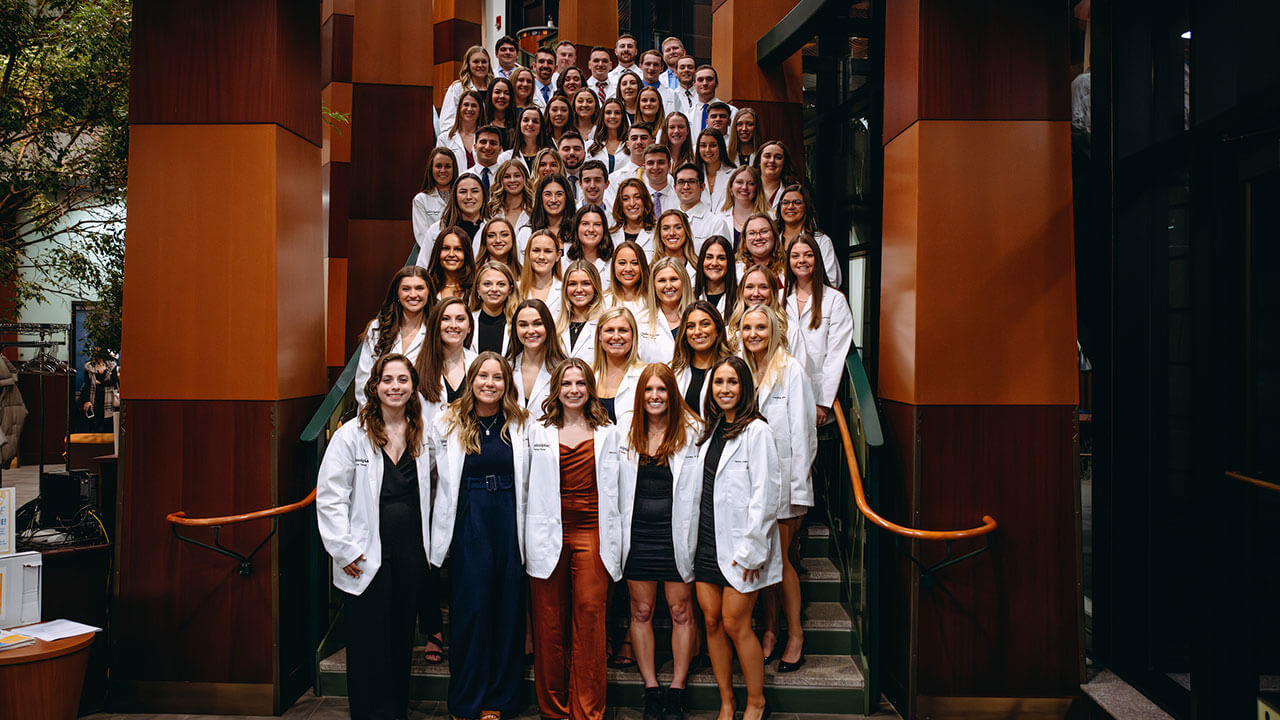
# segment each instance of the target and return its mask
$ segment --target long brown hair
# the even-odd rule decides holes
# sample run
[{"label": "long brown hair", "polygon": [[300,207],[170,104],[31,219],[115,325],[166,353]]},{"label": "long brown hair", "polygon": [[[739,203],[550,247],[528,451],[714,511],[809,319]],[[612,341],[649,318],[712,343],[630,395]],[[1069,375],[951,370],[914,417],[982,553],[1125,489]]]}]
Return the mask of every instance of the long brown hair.
[{"label": "long brown hair", "polygon": [[444,250],[444,242],[451,236],[456,237],[460,243],[463,256],[463,263],[457,274],[459,290],[465,297],[470,294],[476,275],[476,267],[473,252],[473,242],[471,237],[461,226],[449,225],[440,230],[432,247],[426,270],[428,287],[432,300],[438,297],[448,283],[448,272],[441,263],[441,256]]},{"label": "long brown hair", "polygon": [[504,383],[504,389],[499,409],[504,415],[504,422],[501,432],[501,438],[511,443],[510,428],[513,422],[522,426],[529,414],[520,406],[511,366],[496,352],[484,351],[472,362],[467,371],[461,396],[449,406],[445,414],[445,421],[449,432],[456,433],[458,441],[467,454],[480,454],[479,425],[475,404],[474,385],[479,370],[485,362],[494,361],[499,363]]},{"label": "long brown hair", "polygon": [[809,247],[814,257],[814,268],[811,283],[810,299],[811,317],[809,323],[809,329],[818,329],[822,322],[822,308],[823,294],[829,282],[821,253],[813,236],[807,233],[800,233],[788,243],[786,253],[784,298],[796,292],[797,279],[791,267],[790,258],[791,251],[798,243],[803,243]]},{"label": "long brown hair", "polygon": [[730,440],[742,433],[753,419],[765,420],[759,411],[751,371],[745,360],[735,355],[722,358],[713,364],[707,375],[704,403],[706,416],[704,432],[698,442],[699,445],[704,444],[712,435],[717,425],[724,421],[724,412],[714,400],[714,375],[723,365],[729,365],[736,373],[740,386],[740,394],[734,411],[735,415],[734,420],[726,424],[724,434],[725,440]]},{"label": "long brown hair", "polygon": [[673,371],[679,371],[685,368],[692,368],[695,354],[687,338],[687,326],[694,311],[701,311],[710,318],[715,326],[717,337],[712,349],[713,357],[717,359],[732,354],[733,350],[729,343],[724,319],[707,300],[697,300],[684,309],[676,340],[671,367]]},{"label": "long brown hair", "polygon": [[[428,315],[434,298],[430,288],[432,284],[426,269],[416,265],[408,265],[397,271],[390,281],[384,300],[377,317],[378,333],[373,355],[376,359],[388,353],[398,338],[404,318],[403,307],[400,302],[398,292],[401,282],[407,277],[415,277],[424,280],[426,299],[424,318]],[[373,323],[371,322],[359,339],[363,342],[372,331]]]},{"label": "long brown hair", "polygon": [[515,361],[524,352],[524,345],[518,334],[516,325],[520,312],[527,308],[533,309],[542,321],[546,335],[543,363],[544,367],[553,368],[559,365],[565,358],[565,354],[560,344],[560,340],[555,321],[552,317],[549,308],[541,299],[531,298],[520,302],[511,315],[509,336],[510,340],[507,350],[507,359],[514,365]]},{"label": "long brown hair", "polygon": [[750,223],[754,221],[763,221],[773,237],[773,247],[768,265],[775,274],[781,274],[783,267],[783,255],[781,239],[773,220],[767,212],[756,212],[747,218],[743,226],[736,259],[745,265],[760,264],[751,254],[748,248],[747,234]]},{"label": "long brown hair", "polygon": [[438,404],[444,396],[442,384],[445,358],[441,329],[442,317],[450,306],[457,305],[461,307],[469,329],[462,341],[463,348],[468,347],[472,335],[475,331],[472,316],[465,300],[459,297],[449,297],[437,303],[430,313],[426,322],[426,332],[423,346],[418,356],[417,373],[421,380],[420,391],[427,400]]},{"label": "long brown hair", "polygon": [[388,441],[385,423],[382,412],[382,403],[376,392],[387,365],[396,362],[403,363],[408,370],[411,381],[411,391],[405,407],[407,426],[406,437],[406,449],[412,457],[417,457],[423,439],[422,409],[418,391],[419,385],[419,376],[416,369],[405,355],[394,353],[381,356],[375,361],[369,378],[365,384],[365,394],[371,399],[359,410],[359,421],[372,445],[379,448],[385,447]]},{"label": "long brown hair", "polygon": [[650,456],[658,461],[665,461],[687,445],[693,434],[693,413],[684,400],[674,373],[666,364],[654,363],[646,366],[640,373],[635,399],[633,419],[628,440],[629,446],[641,455],[647,455],[649,422],[648,414],[645,409],[644,391],[650,379],[657,377],[666,388],[668,396],[668,407],[666,412],[667,426],[662,441],[654,454]]},{"label": "long brown hair", "polygon": [[543,402],[541,408],[544,414],[538,419],[541,424],[562,428],[564,424],[564,408],[559,396],[559,388],[564,379],[564,376],[569,369],[578,369],[582,374],[588,387],[588,399],[583,411],[588,425],[592,430],[611,423],[606,409],[598,397],[595,377],[590,365],[580,358],[570,357],[555,365],[551,378],[551,393]]}]

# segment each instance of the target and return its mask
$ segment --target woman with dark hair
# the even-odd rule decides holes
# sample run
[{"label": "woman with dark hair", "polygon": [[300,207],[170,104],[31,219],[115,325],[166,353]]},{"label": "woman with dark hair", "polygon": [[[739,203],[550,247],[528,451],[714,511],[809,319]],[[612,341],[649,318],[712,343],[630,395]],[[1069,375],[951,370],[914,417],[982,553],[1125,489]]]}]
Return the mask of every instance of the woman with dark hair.
[{"label": "woman with dark hair", "polygon": [[738,282],[737,277],[738,267],[730,241],[722,235],[712,235],[704,244],[697,260],[694,290],[694,299],[705,300],[712,305],[722,318],[728,318],[733,314],[736,304]]},{"label": "woman with dark hair", "polygon": [[[814,505],[813,486],[810,473],[817,451],[817,435],[814,396],[804,365],[785,349],[785,325],[776,312],[766,304],[750,307],[744,314],[737,330],[742,340],[742,355],[751,369],[760,408],[774,439],[779,466],[777,515],[783,568],[781,587],[767,590],[764,596],[765,631],[761,642],[766,664],[779,659],[778,672],[792,672],[804,664],[801,590],[798,575],[790,559],[798,555],[799,532],[808,509]],[[780,604],[785,610],[788,632],[785,650],[778,645]]]},{"label": "woman with dark hair", "polygon": [[647,301],[647,290],[650,280],[650,272],[646,257],[639,245],[630,241],[625,241],[615,250],[611,263],[611,277],[605,301],[606,306],[620,306],[628,308],[637,318],[648,318],[653,312]]},{"label": "woman with dark hair", "polygon": [[696,163],[703,171],[705,179],[703,201],[710,207],[719,211],[726,209],[726,202],[735,166],[726,150],[723,135],[715,128],[706,128],[698,134],[696,144]]},{"label": "woman with dark hair", "polygon": [[718,360],[712,367],[704,404],[706,411],[706,427],[699,441],[702,478],[694,567],[697,597],[704,616],[708,650],[721,699],[720,718],[733,718],[736,704],[732,684],[732,663],[735,650],[747,691],[743,720],[763,720],[769,713],[763,692],[763,659],[760,643],[751,626],[751,616],[758,591],[781,581],[781,566],[776,514],[776,480],[779,469],[773,438],[757,406],[751,371],[743,359],[732,356]]},{"label": "woman with dark hair", "polygon": [[527,173],[532,175],[536,167],[535,158],[540,150],[553,149],[548,126],[541,110],[535,106],[521,108],[518,114],[516,131],[513,135],[510,148],[499,155],[498,160],[499,167],[508,160],[517,160],[522,163]]},{"label": "woman with dark hair", "polygon": [[638,110],[638,100],[642,83],[638,74],[630,70],[621,73],[617,78],[617,89],[614,97],[622,101],[629,123],[635,124]]},{"label": "woman with dark hair", "polygon": [[426,333],[425,319],[432,303],[427,270],[415,265],[402,267],[391,279],[378,314],[367,326],[360,338],[361,350],[353,385],[357,404],[363,406],[368,399],[364,393],[364,387],[378,358],[391,353],[406,355],[411,363],[415,362],[422,347]]},{"label": "woman with dark hair", "polygon": [[422,352],[418,356],[416,366],[420,380],[420,389],[429,409],[427,413],[429,418],[434,418],[442,406],[457,399],[462,393],[466,371],[477,354],[469,348],[474,328],[472,315],[467,302],[463,298],[451,297],[436,304],[427,319],[427,332]]},{"label": "woman with dark hair", "polygon": [[556,82],[556,93],[563,95],[568,98],[574,98],[577,92],[585,87],[585,77],[581,69],[575,66],[571,66],[560,72]]},{"label": "woman with dark hair", "polygon": [[781,197],[782,188],[799,183],[801,179],[794,168],[789,150],[781,140],[770,140],[762,145],[753,166],[760,176],[760,190],[769,209],[776,213]]},{"label": "woman with dark hair", "polygon": [[692,232],[687,215],[679,209],[670,209],[663,212],[655,222],[658,239],[655,243],[651,262],[656,262],[664,257],[669,257],[682,265],[688,275],[693,276],[697,259],[693,244]]},{"label": "woman with dark hair", "polygon": [[584,360],[571,358],[558,364],[550,380],[552,391],[540,407],[544,412],[529,432],[531,462],[526,543],[530,581],[535,655],[535,689],[541,717],[602,720],[606,701],[606,611],[611,580],[621,580],[620,558],[622,541],[618,505],[618,434],[596,394],[593,372]]},{"label": "woman with dark hair", "polygon": [[613,250],[612,238],[607,232],[608,219],[604,210],[598,206],[588,205],[579,209],[573,220],[571,239],[566,251],[567,261],[582,260],[591,263],[602,276],[607,273]]},{"label": "woman with dark hair", "polygon": [[519,400],[522,406],[532,413],[541,409],[543,400],[547,398],[552,390],[551,373],[566,357],[561,347],[552,314],[545,303],[537,299],[528,299],[518,304],[512,317],[509,335],[511,340],[506,357],[512,364]]},{"label": "woman with dark hair", "polygon": [[685,401],[698,416],[702,417],[705,411],[703,406],[705,381],[709,370],[716,361],[733,353],[732,348],[728,341],[725,322],[712,305],[704,300],[698,300],[689,305],[684,311],[680,329],[676,339],[674,355],[670,364],[676,376],[681,394]]},{"label": "woman with dark hair", "polygon": [[465,91],[485,92],[494,76],[491,70],[490,58],[486,49],[481,46],[471,46],[465,52],[457,80],[450,84],[442,101],[441,106],[439,127],[445,132],[454,127],[458,100]]},{"label": "woman with dark hair", "polygon": [[832,287],[837,288],[841,285],[842,276],[839,263],[831,239],[818,229],[815,216],[816,209],[807,190],[800,184],[794,184],[783,188],[778,208],[778,214],[776,226],[780,244],[784,247],[788,247],[791,241],[802,234],[809,234],[818,245],[828,281]]},{"label": "woman with dark hair", "polygon": [[420,592],[428,571],[432,454],[424,424],[414,365],[401,354],[382,355],[374,364],[362,392],[371,399],[361,407],[356,421],[343,424],[330,439],[316,479],[316,510],[319,533],[326,552],[331,556],[333,584],[343,595],[347,643],[347,683],[351,716],[360,719],[407,717],[414,624]]},{"label": "woman with dark hair", "polygon": [[472,251],[472,243],[466,232],[456,225],[444,229],[441,233],[441,240],[433,247],[433,252],[426,265],[426,271],[429,297],[434,301],[450,297],[468,297],[473,285],[476,267]]},{"label": "woman with dark hair", "polygon": [[548,148],[541,150],[536,154],[532,171],[531,180],[535,185],[543,179],[552,175],[559,175],[564,176],[566,172],[565,166],[557,150]]},{"label": "woman with dark hair", "polygon": [[609,98],[601,105],[600,120],[594,131],[593,138],[587,149],[588,159],[600,160],[606,167],[606,177],[614,171],[626,155],[626,141],[630,126],[622,101],[615,98]]},{"label": "woman with dark hair", "polygon": [[452,194],[452,187],[458,176],[459,172],[457,161],[452,151],[446,147],[436,147],[429,152],[422,187],[412,200],[412,223],[415,239],[421,247],[424,243],[429,229],[438,222]]},{"label": "woman with dark hair", "polygon": [[581,260],[575,260],[569,264],[565,271],[561,299],[561,310],[555,327],[561,338],[561,346],[569,356],[580,358],[589,362],[594,359],[594,343],[597,320],[602,308],[602,293],[599,273],[593,265]]},{"label": "woman with dark hair", "polygon": [[436,418],[431,434],[439,481],[434,499],[430,559],[437,568],[450,558],[451,632],[458,641],[451,643],[448,712],[458,718],[480,718],[483,714],[514,715],[520,711],[524,651],[524,532],[529,466],[525,409],[520,406],[510,366],[498,353],[484,352],[468,367],[463,394]]},{"label": "woman with dark hair", "polygon": [[[693,562],[696,533],[694,510],[698,502],[697,420],[681,398],[676,377],[665,364],[649,364],[639,375],[630,431],[622,437],[618,481],[621,522],[621,559],[631,605],[630,637],[644,686],[644,717],[678,718],[683,717],[685,684],[697,641],[697,627],[693,612]],[[672,622],[671,643],[673,657],[672,678],[664,697],[656,672],[653,614],[660,583]]]},{"label": "woman with dark hair", "polygon": [[829,286],[820,249],[811,236],[801,233],[787,247],[786,284],[783,298],[788,326],[801,334],[808,356],[814,385],[818,424],[824,424],[833,419],[830,412],[843,370],[844,361],[853,343],[855,324],[847,299],[843,293]]},{"label": "woman with dark hair", "polygon": [[763,213],[767,215],[769,209],[760,190],[759,175],[755,168],[742,166],[731,171],[728,177],[727,195],[720,209],[733,234],[734,247],[738,248],[742,243],[741,234],[747,219],[755,215]]},{"label": "woman with dark hair", "polygon": [[585,146],[589,146],[593,139],[595,129],[600,121],[600,104],[597,96],[593,91],[584,88],[571,95],[565,95],[572,98],[574,114],[573,128],[581,135]]},{"label": "woman with dark hair", "polygon": [[556,174],[545,177],[538,181],[534,193],[534,205],[529,228],[534,231],[547,230],[553,233],[559,240],[561,248],[567,245],[570,239],[571,221],[577,210],[571,187],[567,178],[562,175]]},{"label": "woman with dark hair", "polygon": [[783,248],[779,241],[773,219],[766,213],[754,213],[744,223],[742,236],[738,246],[737,260],[745,266],[758,264],[767,266],[776,274],[781,275],[784,269]]},{"label": "woman with dark hair", "polygon": [[437,145],[452,149],[463,171],[475,165],[474,142],[477,130],[486,124],[487,118],[485,93],[475,90],[466,90],[458,97],[454,124],[437,139]]},{"label": "woman with dark hair", "polygon": [[488,200],[487,193],[478,177],[470,173],[459,177],[453,186],[453,190],[439,221],[427,231],[419,241],[419,252],[416,264],[426,267],[435,250],[434,246],[437,238],[443,228],[454,227],[461,228],[466,234],[469,245],[477,234],[482,223],[489,217],[487,208]]},{"label": "woman with dark hair", "polygon": [[646,258],[652,253],[653,245],[652,236],[656,223],[653,201],[644,182],[637,178],[628,178],[619,185],[613,204],[612,213],[615,223],[610,229],[614,246],[619,247],[624,241],[635,242],[643,251]]},{"label": "woman with dark hair", "polygon": [[758,113],[754,109],[747,107],[742,107],[734,116],[728,141],[728,149],[729,157],[735,165],[753,165],[758,157],[758,152],[763,140],[762,129]]},{"label": "woman with dark hair", "polygon": [[505,264],[516,274],[520,273],[520,263],[516,247],[517,234],[514,225],[504,217],[495,217],[487,222],[481,232],[481,241],[479,250],[476,257],[476,265],[480,266],[491,260]]},{"label": "woman with dark hair", "polygon": [[486,110],[487,124],[500,126],[505,131],[502,140],[503,148],[511,148],[518,129],[517,112],[514,98],[515,94],[513,82],[505,78],[497,77],[490,84],[486,100]]},{"label": "woman with dark hair", "polygon": [[554,95],[546,105],[545,114],[550,139],[553,146],[557,146],[563,133],[572,128],[574,123],[571,103],[567,97],[560,95]]}]

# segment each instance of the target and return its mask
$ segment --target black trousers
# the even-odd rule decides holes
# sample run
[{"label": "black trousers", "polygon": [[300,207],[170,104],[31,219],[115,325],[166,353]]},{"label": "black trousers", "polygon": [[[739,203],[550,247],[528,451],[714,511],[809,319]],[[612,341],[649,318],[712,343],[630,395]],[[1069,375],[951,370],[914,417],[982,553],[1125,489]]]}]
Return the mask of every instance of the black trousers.
[{"label": "black trousers", "polygon": [[347,658],[347,680],[351,719],[356,720],[402,720],[407,717],[415,622],[421,593],[428,569],[417,508],[405,502],[381,505],[380,530],[382,562],[372,581],[361,595],[345,595],[345,611]]}]

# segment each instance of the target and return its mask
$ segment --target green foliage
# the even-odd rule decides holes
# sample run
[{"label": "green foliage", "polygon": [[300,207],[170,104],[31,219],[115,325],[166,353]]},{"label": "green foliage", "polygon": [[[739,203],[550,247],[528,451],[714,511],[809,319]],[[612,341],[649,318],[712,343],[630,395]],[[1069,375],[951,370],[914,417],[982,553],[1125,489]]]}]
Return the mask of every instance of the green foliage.
[{"label": "green foliage", "polygon": [[124,247],[124,205],[127,171],[131,9],[129,0],[0,0],[0,281],[11,288],[17,311],[30,302],[45,302],[52,294],[77,298],[96,293],[101,301],[88,344],[99,350],[118,350]]}]

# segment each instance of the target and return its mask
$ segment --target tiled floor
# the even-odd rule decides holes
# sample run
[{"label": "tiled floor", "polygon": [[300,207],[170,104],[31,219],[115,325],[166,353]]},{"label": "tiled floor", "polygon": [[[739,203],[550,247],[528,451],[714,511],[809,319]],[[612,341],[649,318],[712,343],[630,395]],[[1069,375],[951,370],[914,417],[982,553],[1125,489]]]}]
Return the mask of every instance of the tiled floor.
[{"label": "tiled floor", "polygon": [[16,507],[20,507],[36,497],[39,493],[39,468],[36,464],[12,469],[6,468],[0,471],[0,487],[16,487]]},{"label": "tiled floor", "polygon": [[[329,697],[317,698],[309,692],[282,716],[283,720],[347,720],[349,715],[346,697]],[[176,715],[172,714],[127,714],[99,713],[83,717],[83,720],[275,720],[271,718],[255,716]],[[409,720],[448,720],[449,716],[444,703],[423,702],[412,704]],[[783,713],[775,712],[770,717],[776,720],[849,720],[856,716]],[[637,708],[617,708],[608,710],[605,720],[640,720],[641,714]],[[699,712],[686,714],[687,720],[714,720],[715,712]],[[900,717],[886,703],[885,710],[870,717],[887,720]],[[538,720],[537,708],[530,708],[527,712],[514,720]]]}]

